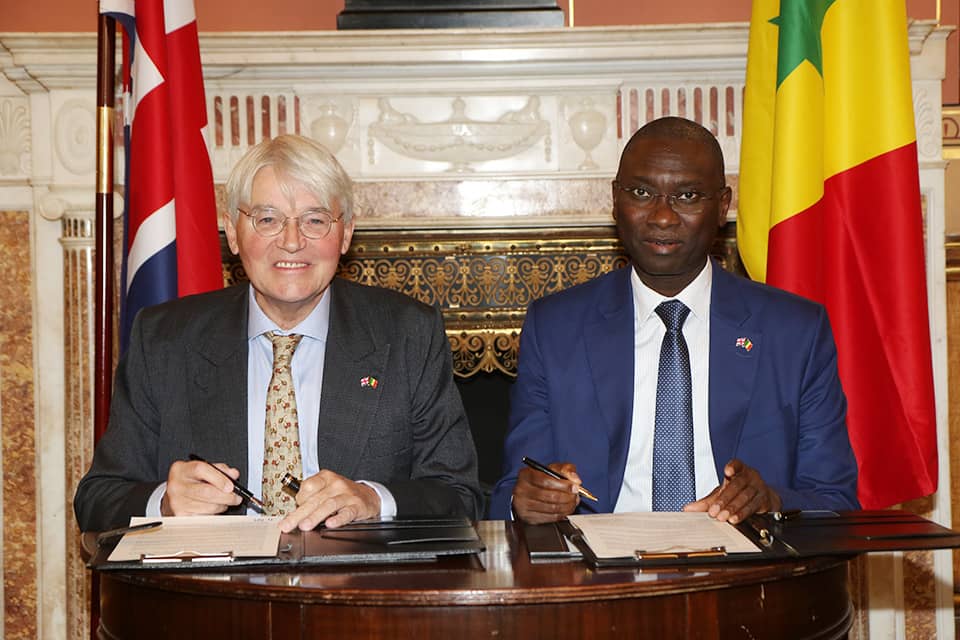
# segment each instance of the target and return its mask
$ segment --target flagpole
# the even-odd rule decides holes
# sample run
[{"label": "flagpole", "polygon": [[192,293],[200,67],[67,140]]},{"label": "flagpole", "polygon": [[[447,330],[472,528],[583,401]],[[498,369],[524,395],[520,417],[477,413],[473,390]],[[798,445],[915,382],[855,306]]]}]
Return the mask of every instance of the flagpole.
[{"label": "flagpole", "polygon": [[94,365],[94,440],[98,440],[106,429],[112,386],[113,304],[114,259],[113,244],[113,139],[115,76],[115,20],[107,15],[99,14],[98,29],[97,86],[97,139],[96,194],[95,285],[94,330],[95,342]]}]

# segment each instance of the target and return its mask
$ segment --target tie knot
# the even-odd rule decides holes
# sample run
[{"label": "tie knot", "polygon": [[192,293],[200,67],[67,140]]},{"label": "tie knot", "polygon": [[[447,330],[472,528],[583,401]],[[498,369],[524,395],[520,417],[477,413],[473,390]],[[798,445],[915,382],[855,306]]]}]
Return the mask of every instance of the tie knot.
[{"label": "tie knot", "polygon": [[289,363],[296,348],[303,336],[299,334],[282,335],[275,332],[269,332],[265,334],[272,343],[275,362],[285,361]]},{"label": "tie knot", "polygon": [[679,300],[666,300],[656,307],[655,311],[661,319],[666,327],[667,331],[679,331],[682,327],[690,311],[690,309]]}]

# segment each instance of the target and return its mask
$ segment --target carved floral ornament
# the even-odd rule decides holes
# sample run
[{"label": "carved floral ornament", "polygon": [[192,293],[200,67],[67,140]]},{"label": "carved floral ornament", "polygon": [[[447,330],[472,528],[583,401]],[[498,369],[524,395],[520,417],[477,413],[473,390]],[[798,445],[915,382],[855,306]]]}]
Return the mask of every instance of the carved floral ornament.
[{"label": "carved floral ornament", "polygon": [[0,99],[0,177],[8,177],[29,174],[30,124],[28,105],[25,99],[14,98]]}]

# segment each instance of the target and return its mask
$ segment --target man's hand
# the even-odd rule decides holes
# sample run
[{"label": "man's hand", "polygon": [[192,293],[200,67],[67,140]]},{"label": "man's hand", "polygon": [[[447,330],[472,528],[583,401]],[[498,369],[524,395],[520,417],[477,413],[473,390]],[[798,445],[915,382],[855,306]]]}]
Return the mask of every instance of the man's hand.
[{"label": "man's hand", "polygon": [[[172,464],[168,472],[166,490],[161,502],[161,515],[166,516],[199,515],[208,515],[222,513],[232,506],[240,505],[242,498],[233,492],[233,485],[229,479],[205,462],[199,461],[177,461]],[[216,467],[222,470],[233,479],[239,478],[240,471],[221,463],[216,463]]]},{"label": "man's hand", "polygon": [[554,463],[547,466],[569,480],[559,480],[531,468],[520,469],[512,497],[512,507],[517,517],[526,522],[533,524],[555,522],[572,513],[579,503],[578,488],[582,482],[573,463]]},{"label": "man's hand", "polygon": [[298,507],[281,521],[280,525],[282,532],[289,532],[298,527],[302,530],[310,530],[324,522],[328,528],[335,528],[356,520],[379,517],[381,509],[380,498],[374,489],[367,485],[355,482],[328,470],[321,470],[319,473],[302,481],[296,500]]},{"label": "man's hand", "polygon": [[780,510],[782,505],[779,495],[766,484],[758,472],[737,459],[733,459],[724,466],[724,479],[721,485],[704,498],[686,505],[683,511],[707,512],[712,517],[720,521],[728,521],[735,524],[744,520],[752,514]]}]

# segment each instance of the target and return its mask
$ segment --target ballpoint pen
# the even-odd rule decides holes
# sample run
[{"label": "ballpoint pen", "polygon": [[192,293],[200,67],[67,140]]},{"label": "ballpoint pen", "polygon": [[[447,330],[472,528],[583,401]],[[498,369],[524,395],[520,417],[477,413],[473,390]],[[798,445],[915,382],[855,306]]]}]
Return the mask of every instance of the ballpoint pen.
[{"label": "ballpoint pen", "polygon": [[246,488],[237,482],[221,469],[198,455],[192,453],[188,456],[190,460],[202,462],[207,464],[229,479],[233,484],[233,492],[239,495],[253,505],[262,512],[265,511],[265,504]]},{"label": "ballpoint pen", "polygon": [[[531,468],[543,473],[556,479],[569,481],[569,479],[559,473],[540,463],[528,457],[524,456],[521,461]],[[593,501],[598,501],[598,498],[582,486],[578,486],[577,491],[578,494]]]}]

